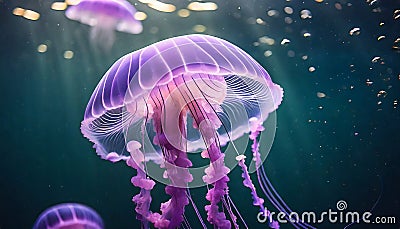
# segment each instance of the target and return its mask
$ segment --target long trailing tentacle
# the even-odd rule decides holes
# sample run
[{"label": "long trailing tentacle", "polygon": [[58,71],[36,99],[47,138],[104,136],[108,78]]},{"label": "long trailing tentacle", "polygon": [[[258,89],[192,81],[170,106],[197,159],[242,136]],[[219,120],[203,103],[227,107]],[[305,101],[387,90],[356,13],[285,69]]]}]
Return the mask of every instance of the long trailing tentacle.
[{"label": "long trailing tentacle", "polygon": [[256,118],[252,118],[250,121],[251,126],[250,129],[251,130],[249,138],[253,141],[252,147],[253,156],[256,163],[257,170],[257,175],[260,186],[263,192],[271,202],[277,210],[284,213],[286,220],[290,222],[295,228],[306,228],[304,229],[316,228],[300,220],[295,220],[288,218],[293,211],[289,207],[283,200],[274,188],[268,178],[266,174],[263,166],[261,166],[261,160],[259,150],[259,144],[257,138],[260,133],[264,128],[261,121]]},{"label": "long trailing tentacle", "polygon": [[208,228],[207,227],[201,216],[199,211],[196,205],[191,196],[190,191],[191,190],[187,189],[187,196],[194,209],[195,212],[203,228],[204,229]]}]

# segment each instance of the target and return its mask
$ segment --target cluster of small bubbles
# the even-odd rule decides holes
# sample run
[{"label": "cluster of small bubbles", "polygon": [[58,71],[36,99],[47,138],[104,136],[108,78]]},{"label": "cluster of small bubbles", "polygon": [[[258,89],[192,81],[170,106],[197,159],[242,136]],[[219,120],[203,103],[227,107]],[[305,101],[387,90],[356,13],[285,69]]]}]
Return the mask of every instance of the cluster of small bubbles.
[{"label": "cluster of small bubbles", "polygon": [[360,32],[360,28],[356,27],[352,28],[349,32],[349,33],[351,36],[355,36],[359,35],[361,31]]},{"label": "cluster of small bubbles", "polygon": [[278,17],[279,16],[279,12],[276,10],[270,9],[272,10],[267,11],[267,15],[271,17]]},{"label": "cluster of small bubbles", "polygon": [[366,85],[369,86],[371,86],[373,83],[374,82],[369,79],[366,80]]},{"label": "cluster of small bubbles", "polygon": [[311,11],[307,9],[303,9],[302,11],[301,9],[300,15],[301,19],[311,19],[312,17]]},{"label": "cluster of small bubbles", "polygon": [[398,104],[398,100],[396,98],[393,102],[393,108],[395,108],[396,109]]},{"label": "cluster of small bubbles", "polygon": [[349,65],[350,69],[351,72],[355,72],[356,71],[355,68],[354,64],[351,64]]},{"label": "cluster of small bubbles", "polygon": [[314,120],[310,119],[306,121],[309,123],[325,123],[323,124],[329,123],[325,120]]},{"label": "cluster of small bubbles", "polygon": [[379,7],[375,8],[372,10],[372,12],[377,13],[381,13],[382,11],[383,10]]},{"label": "cluster of small bubbles", "polygon": [[387,92],[385,90],[381,90],[377,93],[377,97],[381,97],[384,98],[387,96]]},{"label": "cluster of small bubbles", "polygon": [[366,0],[366,1],[370,6],[374,7],[372,11],[372,12],[376,12],[380,13],[382,11],[380,7],[379,8],[378,0]]},{"label": "cluster of small bubbles", "polygon": [[394,12],[393,16],[394,20],[399,19],[400,17],[400,9],[396,9]]},{"label": "cluster of small bubbles", "polygon": [[22,7],[18,7],[13,10],[13,14],[16,16],[21,16],[29,20],[35,21],[39,19],[40,18],[40,14],[37,12],[32,10],[26,9],[20,8]]},{"label": "cluster of small bubbles", "polygon": [[313,72],[317,69],[315,67],[311,66],[308,68],[309,72]]},{"label": "cluster of small bubbles", "polygon": [[286,38],[283,38],[281,42],[279,43],[282,45],[286,45],[290,43],[290,40]]},{"label": "cluster of small bubbles", "polygon": [[397,51],[400,51],[400,37],[396,39],[393,44],[392,48]]}]

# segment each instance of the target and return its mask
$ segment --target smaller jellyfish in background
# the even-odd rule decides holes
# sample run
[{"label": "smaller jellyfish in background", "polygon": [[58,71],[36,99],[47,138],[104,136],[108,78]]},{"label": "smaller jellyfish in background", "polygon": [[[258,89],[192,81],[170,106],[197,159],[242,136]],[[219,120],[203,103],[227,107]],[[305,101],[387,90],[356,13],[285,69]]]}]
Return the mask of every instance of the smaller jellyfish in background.
[{"label": "smaller jellyfish in background", "polygon": [[97,212],[91,208],[81,204],[75,203],[64,203],[57,205],[53,206],[47,209],[39,216],[34,225],[32,229],[104,229],[104,225],[103,221]]},{"label": "smaller jellyfish in background", "polygon": [[72,20],[78,21],[84,24],[91,26],[90,37],[91,42],[95,45],[103,48],[108,51],[112,46],[115,40],[115,35],[114,30],[132,34],[138,34],[142,32],[143,28],[141,22],[135,19],[136,10],[128,1],[122,0],[82,0],[79,4],[71,6],[66,10],[66,17]]}]

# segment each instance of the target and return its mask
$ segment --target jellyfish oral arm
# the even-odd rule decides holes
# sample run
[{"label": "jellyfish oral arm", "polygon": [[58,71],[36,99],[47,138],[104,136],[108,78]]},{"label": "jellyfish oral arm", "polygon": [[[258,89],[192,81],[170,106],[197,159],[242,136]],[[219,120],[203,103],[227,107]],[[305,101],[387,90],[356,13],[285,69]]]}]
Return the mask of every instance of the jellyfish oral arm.
[{"label": "jellyfish oral arm", "polygon": [[[161,205],[161,214],[157,213],[151,213],[149,210],[149,205],[151,200],[150,191],[154,185],[154,181],[147,179],[142,162],[144,161],[143,154],[137,149],[132,153],[131,151],[131,157],[127,164],[136,169],[138,172],[137,176],[132,178],[132,184],[141,188],[141,192],[132,199],[137,204],[136,212],[141,216],[137,218],[141,220],[144,227],[147,227],[147,222],[150,221],[157,228],[177,228],[183,221],[184,208],[189,202],[186,191],[187,183],[191,181],[192,177],[186,168],[190,167],[192,164],[188,159],[186,153],[174,147],[167,139],[163,130],[161,122],[162,118],[161,106],[156,106],[152,118],[156,135],[154,139],[154,143],[160,146],[163,152],[164,158],[165,174],[170,180],[171,184],[166,186],[165,190],[171,197],[171,199]],[[185,115],[179,115],[179,123],[184,124]],[[181,131],[185,132],[183,125],[181,125]]]},{"label": "jellyfish oral arm", "polygon": [[[154,127],[156,134],[154,139],[154,143],[159,145],[162,149],[165,160],[164,164],[166,169],[165,175],[170,179],[171,184],[166,186],[165,190],[171,197],[171,199],[162,205],[161,208],[162,214],[158,220],[162,220],[167,219],[169,223],[168,228],[178,228],[183,221],[184,208],[189,202],[186,192],[187,183],[192,181],[192,177],[187,168],[193,165],[187,157],[186,153],[175,147],[168,140],[166,135],[165,135],[162,123],[164,113],[162,112],[163,106],[159,104],[153,108],[155,113],[152,115]],[[179,112],[178,119],[180,133],[184,134],[186,130],[184,125],[186,116]],[[182,144],[181,142],[175,143],[179,145]],[[154,223],[155,227],[157,227],[157,223]],[[160,93],[159,96],[163,96]],[[172,111],[170,112],[174,113],[176,112]],[[172,108],[174,107],[171,103]]]},{"label": "jellyfish oral arm", "polygon": [[[207,218],[210,223],[215,225],[218,228],[231,228],[231,222],[227,220],[225,214],[219,211],[219,207],[218,204],[228,192],[228,185],[229,177],[226,175],[229,173],[229,169],[224,164],[224,155],[219,149],[216,133],[216,129],[218,129],[221,124],[219,119],[215,112],[210,112],[212,108],[206,109],[201,108],[197,103],[192,103],[191,113],[201,133],[206,144],[207,149],[203,151],[202,156],[210,159],[210,166],[205,171],[206,175],[202,179],[208,184],[213,185],[213,188],[209,189],[206,198],[211,203],[205,206],[207,213]],[[235,228],[239,228],[235,221],[236,217],[230,212],[229,212]],[[204,102],[203,105],[207,106]]]},{"label": "jellyfish oral arm", "polygon": [[127,149],[130,153],[131,157],[126,161],[127,165],[133,168],[137,171],[137,175],[131,178],[131,182],[133,185],[140,188],[140,193],[134,196],[132,200],[136,205],[137,219],[141,221],[144,228],[148,228],[148,222],[147,218],[149,217],[150,213],[150,204],[152,199],[150,193],[156,183],[152,180],[147,178],[144,169],[144,164],[143,166],[144,158],[143,153],[139,149],[140,143],[136,142],[129,142],[127,145]]}]

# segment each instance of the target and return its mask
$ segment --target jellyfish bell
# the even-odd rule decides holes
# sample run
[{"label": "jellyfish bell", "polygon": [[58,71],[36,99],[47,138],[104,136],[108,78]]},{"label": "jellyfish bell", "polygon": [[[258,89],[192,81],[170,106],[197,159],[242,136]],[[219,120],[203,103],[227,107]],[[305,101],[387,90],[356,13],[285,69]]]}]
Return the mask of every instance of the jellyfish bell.
[{"label": "jellyfish bell", "polygon": [[34,224],[33,229],[104,229],[104,225],[103,221],[97,212],[91,208],[87,206],[81,204],[75,203],[63,203],[51,207],[42,212]]},{"label": "jellyfish bell", "polygon": [[[105,74],[94,91],[87,106],[81,128],[82,134],[94,143],[97,154],[104,159],[125,160],[127,164],[138,172],[131,180],[133,185],[140,188],[140,192],[132,199],[136,204],[137,217],[146,229],[151,222],[156,228],[175,228],[182,224],[185,206],[191,203],[198,214],[197,207],[191,198],[189,188],[208,185],[206,199],[210,202],[205,207],[208,222],[219,228],[239,227],[238,219],[242,220],[240,213],[234,214],[232,208],[234,204],[228,193],[228,173],[236,166],[241,167],[244,186],[250,189],[254,205],[264,212],[264,200],[259,197],[250,177],[249,167],[245,163],[247,144],[252,141],[252,155],[246,155],[252,158],[251,166],[255,168],[263,192],[277,209],[290,214],[290,209],[271,186],[262,166],[266,153],[260,145],[271,145],[272,141],[265,143],[262,133],[264,129],[263,123],[268,122],[268,118],[280,106],[283,96],[283,89],[273,82],[265,69],[243,50],[225,40],[211,36],[195,34],[171,38],[151,45],[120,58]],[[165,191],[172,198],[161,206],[161,213],[150,211],[151,196],[150,192],[155,184],[154,180],[166,185]],[[188,158],[188,153],[198,153],[199,157],[209,162],[204,166],[193,166],[194,162]],[[265,215],[271,218],[270,227],[279,227],[266,210]],[[268,132],[274,133],[275,125],[267,126]],[[302,222],[294,222],[299,226],[304,226]],[[160,164],[149,162],[157,159]],[[226,151],[222,151],[222,146],[226,146]],[[201,225],[206,226],[200,218]],[[222,211],[221,204],[226,211]]]},{"label": "jellyfish bell", "polygon": [[91,27],[90,34],[90,40],[95,45],[107,49],[111,48],[115,40],[115,30],[122,32],[133,34],[138,34],[142,32],[143,28],[141,22],[135,19],[136,10],[127,0],[83,0],[76,5],[73,5],[68,8],[66,12],[66,17],[72,20],[78,21]]},{"label": "jellyfish bell", "polygon": [[[127,55],[116,62],[106,73],[93,94],[85,112],[85,124],[95,124],[108,117],[108,121],[104,120],[104,128],[122,127],[119,122],[129,123],[132,128],[124,128],[125,137],[136,135],[136,139],[124,139],[129,140],[143,141],[140,135],[142,128],[134,128],[134,124],[142,122],[151,117],[157,105],[156,96],[160,91],[162,95],[158,99],[164,99],[166,104],[172,104],[190,99],[187,97],[183,97],[181,93],[190,94],[192,101],[200,97],[201,103],[211,103],[211,106],[204,106],[208,109],[216,109],[223,124],[229,124],[221,127],[219,139],[222,145],[240,137],[245,133],[249,133],[248,121],[249,117],[258,117],[264,121],[277,108],[280,103],[283,92],[279,86],[272,83],[268,74],[258,63],[241,50],[225,41],[207,36],[192,35],[166,40]],[[106,155],[111,152],[117,152],[121,155],[130,155],[124,150],[115,149],[120,144],[109,144],[97,144],[100,155]],[[192,141],[187,146],[187,151],[194,151],[205,147],[200,135],[187,137]],[[208,43],[207,39],[213,41],[207,51],[212,53],[213,57],[201,48]],[[204,38],[204,40],[192,41],[186,38]],[[170,121],[177,122],[176,119],[163,119]],[[164,106],[170,110],[175,106]],[[208,94],[207,100],[201,98]],[[135,133],[129,133],[125,131],[138,131]],[[240,88],[236,85],[246,85]],[[162,114],[169,114],[164,110]],[[179,41],[182,44],[174,44]],[[228,132],[223,128],[229,128]]]}]

